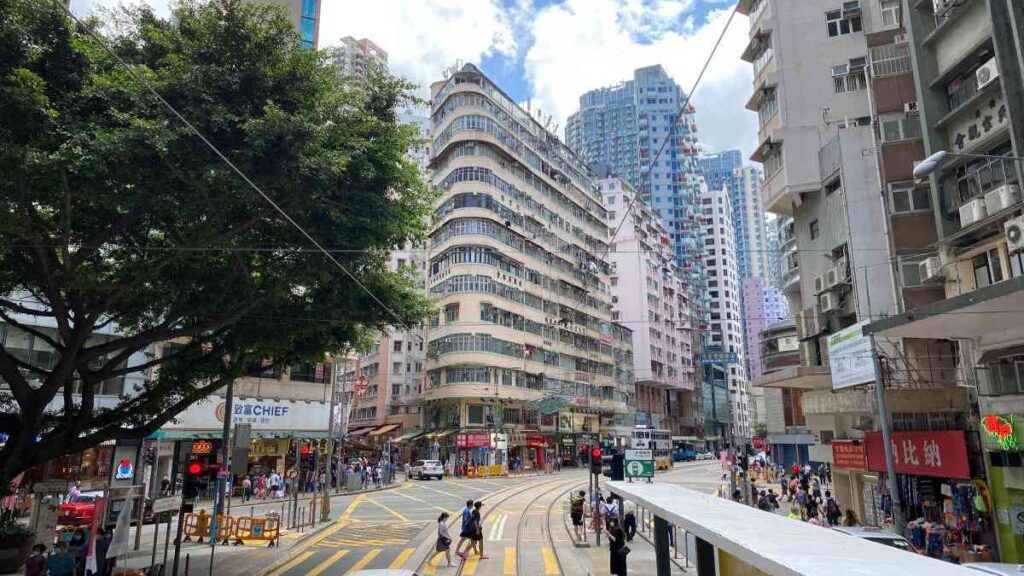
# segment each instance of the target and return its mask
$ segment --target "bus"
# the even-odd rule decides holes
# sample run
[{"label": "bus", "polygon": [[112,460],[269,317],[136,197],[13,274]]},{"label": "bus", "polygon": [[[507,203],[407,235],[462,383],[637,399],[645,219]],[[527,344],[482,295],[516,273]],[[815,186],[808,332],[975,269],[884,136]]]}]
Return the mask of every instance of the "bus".
[{"label": "bus", "polygon": [[632,431],[631,446],[632,449],[647,449],[652,450],[656,469],[661,470],[668,470],[672,465],[672,448],[671,433],[667,430],[660,430],[643,427],[637,427]]}]

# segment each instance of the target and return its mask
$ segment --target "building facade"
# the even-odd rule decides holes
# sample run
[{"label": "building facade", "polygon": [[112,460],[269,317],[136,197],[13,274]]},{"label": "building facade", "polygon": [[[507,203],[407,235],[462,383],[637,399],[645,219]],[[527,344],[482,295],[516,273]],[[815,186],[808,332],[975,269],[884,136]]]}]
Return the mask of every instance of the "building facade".
[{"label": "building facade", "polygon": [[[446,441],[458,430],[544,434],[546,450],[530,456],[539,460],[561,457],[574,461],[583,449],[601,440],[600,417],[628,412],[629,399],[615,384],[611,298],[604,258],[609,233],[598,181],[583,161],[472,64],[466,64],[431,86],[433,138],[431,169],[433,185],[441,191],[429,240],[427,270],[429,293],[437,299],[438,313],[428,321],[424,388],[421,398],[425,426]],[[502,457],[500,449],[449,447],[458,457],[493,463]],[[623,442],[609,433],[604,440]]]},{"label": "building facade", "polygon": [[759,198],[760,172],[757,168],[744,166],[740,150],[729,150],[717,154],[707,155],[701,158],[702,173],[709,190],[727,190],[730,196],[739,272],[741,280],[753,277],[765,277],[768,266],[768,257],[764,216],[764,210]]},{"label": "building facade", "polygon": [[787,302],[781,291],[767,283],[763,278],[754,277],[743,280],[743,320],[747,337],[746,342],[746,351],[748,363],[748,377],[752,379],[764,374],[764,368],[760,358],[761,343],[760,336],[762,330],[767,326],[778,322],[789,317],[788,306]]},{"label": "building facade", "polygon": [[730,195],[724,190],[707,190],[701,196],[701,222],[704,228],[703,242],[706,256],[707,278],[706,290],[710,300],[708,314],[710,322],[709,337],[705,351],[720,351],[733,356],[734,360],[724,365],[725,379],[730,395],[734,436],[740,439],[751,439],[752,424],[757,418],[752,409],[746,363],[746,353],[741,301],[742,285],[739,277]]},{"label": "building facade", "polygon": [[382,70],[388,70],[388,56],[385,51],[369,39],[358,39],[348,36],[341,39],[340,45],[331,47],[327,50],[330,61],[337,66],[346,74],[362,80],[366,79],[369,72],[375,67]]},{"label": "building facade", "polygon": [[285,7],[294,26],[300,37],[300,43],[303,47],[314,50],[319,47],[320,12],[321,8],[321,0],[246,0],[250,2],[261,2]]},{"label": "building facade", "polygon": [[[698,436],[702,427],[698,400],[700,375],[696,372],[693,339],[693,304],[686,289],[687,280],[683,269],[676,264],[668,234],[657,217],[626,181],[620,178],[605,178],[600,183],[611,228],[620,230],[612,240],[608,256],[614,320],[633,326],[632,337],[637,403],[636,424],[671,430],[677,436]],[[632,210],[625,211],[632,202]]]}]

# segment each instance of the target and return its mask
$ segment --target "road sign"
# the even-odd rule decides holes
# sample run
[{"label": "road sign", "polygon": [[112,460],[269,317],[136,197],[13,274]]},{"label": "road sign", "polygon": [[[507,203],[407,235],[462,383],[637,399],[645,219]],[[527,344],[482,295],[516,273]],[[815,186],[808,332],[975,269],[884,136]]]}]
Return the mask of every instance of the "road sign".
[{"label": "road sign", "polygon": [[648,449],[625,449],[625,460],[653,460],[653,451]]},{"label": "road sign", "polygon": [[624,467],[625,475],[626,478],[653,478],[654,474],[654,462],[651,460],[630,460],[626,459]]},{"label": "road sign", "polygon": [[294,468],[292,468],[288,470],[287,469],[286,476],[288,479],[293,479],[297,477],[298,471]]},{"label": "road sign", "polygon": [[68,491],[70,484],[67,480],[61,480],[57,481],[38,482],[33,485],[32,492],[38,494],[58,494]]},{"label": "road sign", "polygon": [[625,478],[653,478],[654,472],[653,451],[648,449],[625,449],[624,466]]},{"label": "road sign", "polygon": [[180,508],[182,500],[181,495],[173,496],[160,498],[153,500],[151,508],[154,514],[176,510]]}]

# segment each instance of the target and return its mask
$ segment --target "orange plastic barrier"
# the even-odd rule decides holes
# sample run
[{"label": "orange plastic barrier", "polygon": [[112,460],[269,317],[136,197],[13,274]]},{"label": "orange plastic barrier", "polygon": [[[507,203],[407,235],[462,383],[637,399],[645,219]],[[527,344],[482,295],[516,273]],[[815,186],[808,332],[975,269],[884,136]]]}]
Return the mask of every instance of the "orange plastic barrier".
[{"label": "orange plastic barrier", "polygon": [[235,545],[240,545],[244,544],[244,540],[253,540],[268,541],[268,547],[273,547],[277,545],[280,535],[280,520],[276,517],[241,517],[236,520],[235,527]]}]

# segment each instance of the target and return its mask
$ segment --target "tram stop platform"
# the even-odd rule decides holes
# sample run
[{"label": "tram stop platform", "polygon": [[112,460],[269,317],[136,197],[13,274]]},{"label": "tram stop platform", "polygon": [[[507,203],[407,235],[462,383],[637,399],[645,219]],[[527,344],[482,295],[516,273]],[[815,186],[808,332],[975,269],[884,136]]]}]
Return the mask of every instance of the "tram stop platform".
[{"label": "tram stop platform", "polygon": [[688,555],[697,567],[698,576],[871,576],[883,575],[972,576],[980,573],[964,567],[890,547],[746,506],[729,500],[670,484],[615,482],[605,484],[611,493],[648,510],[654,517],[657,576],[670,576],[672,552],[669,545],[669,522],[697,544]]}]

